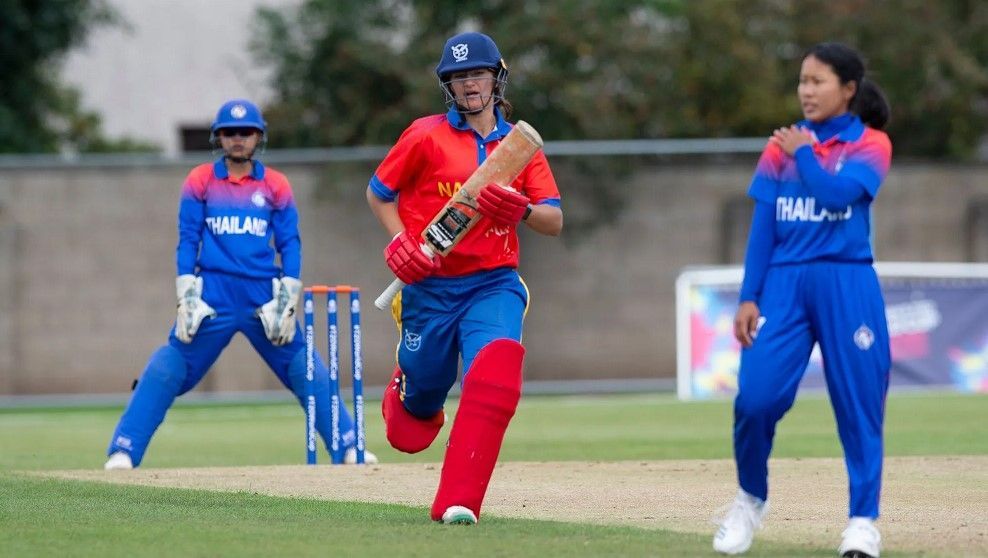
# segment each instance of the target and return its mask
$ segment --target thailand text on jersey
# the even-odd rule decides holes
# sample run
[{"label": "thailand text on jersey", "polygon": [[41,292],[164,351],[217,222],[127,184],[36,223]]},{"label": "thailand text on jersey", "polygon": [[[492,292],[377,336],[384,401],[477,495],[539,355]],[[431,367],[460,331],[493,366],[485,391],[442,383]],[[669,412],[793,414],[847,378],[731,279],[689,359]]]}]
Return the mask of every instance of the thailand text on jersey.
[{"label": "thailand text on jersey", "polygon": [[795,160],[771,142],[762,153],[748,194],[757,201],[769,203],[775,207],[775,243],[770,263],[774,265],[823,260],[871,263],[873,257],[870,240],[870,206],[888,172],[891,156],[891,143],[884,132],[867,127],[855,115],[847,127],[830,139],[812,144],[813,154],[823,170],[830,174],[855,180],[868,193],[853,203],[837,210],[828,210],[814,198],[800,177]]},{"label": "thailand text on jersey", "polygon": [[[196,268],[255,278],[275,277],[279,275],[275,260],[275,248],[280,253],[285,276],[300,277],[301,246],[298,231],[298,216],[289,182],[283,174],[254,160],[252,173],[240,179],[231,179],[222,158],[215,162],[197,166],[188,175],[182,188],[178,219],[179,240],[177,250],[177,274],[196,273]],[[270,244],[274,236],[275,247]]]},{"label": "thailand text on jersey", "polygon": [[[444,115],[434,115],[417,119],[404,132],[377,169],[369,185],[375,195],[385,201],[397,200],[399,216],[410,235],[417,236],[512,128],[496,109],[496,128],[484,139],[469,127],[458,111],[452,110]],[[515,227],[496,227],[484,217],[443,261],[438,276],[458,276],[477,271],[502,267],[518,267],[518,239]],[[541,149],[511,186],[528,196],[533,204],[560,205],[559,191],[544,154]]]}]

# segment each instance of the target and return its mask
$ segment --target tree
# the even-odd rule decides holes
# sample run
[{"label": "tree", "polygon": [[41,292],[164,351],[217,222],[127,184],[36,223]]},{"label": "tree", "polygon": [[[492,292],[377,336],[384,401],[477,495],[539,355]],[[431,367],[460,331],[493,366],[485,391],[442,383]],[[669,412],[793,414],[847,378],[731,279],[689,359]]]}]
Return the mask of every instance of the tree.
[{"label": "tree", "polygon": [[972,154],[980,139],[988,130],[988,3],[975,0],[955,0],[936,2],[917,0],[887,0],[883,2],[868,2],[860,0],[813,0],[799,5],[794,17],[803,18],[817,10],[829,9],[829,24],[821,29],[803,28],[797,39],[805,45],[832,37],[857,46],[868,59],[872,77],[885,91],[893,108],[889,129],[896,153],[932,157],[963,158]]},{"label": "tree", "polygon": [[93,26],[119,22],[113,11],[101,0],[8,0],[0,4],[0,67],[5,72],[0,84],[0,152],[16,153],[51,152],[67,148],[81,151],[148,150],[153,147],[128,140],[112,141],[102,137],[99,115],[82,109],[77,91],[58,83],[56,69],[60,58],[72,47],[78,45]]},{"label": "tree", "polygon": [[508,93],[518,116],[533,123],[549,139],[585,139],[736,136],[767,136],[774,127],[800,119],[794,88],[803,51],[818,41],[841,40],[859,49],[870,61],[871,76],[885,89],[894,110],[890,132],[898,154],[962,158],[970,155],[988,128],[988,4],[974,0],[927,2],[920,0],[751,0],[744,2],[670,0],[529,2],[522,0],[307,0],[298,11],[261,10],[254,51],[274,69],[277,97],[269,108],[280,145],[319,146],[392,143],[412,118],[442,110],[434,68],[445,38],[460,30],[479,29],[495,38],[511,70]]}]

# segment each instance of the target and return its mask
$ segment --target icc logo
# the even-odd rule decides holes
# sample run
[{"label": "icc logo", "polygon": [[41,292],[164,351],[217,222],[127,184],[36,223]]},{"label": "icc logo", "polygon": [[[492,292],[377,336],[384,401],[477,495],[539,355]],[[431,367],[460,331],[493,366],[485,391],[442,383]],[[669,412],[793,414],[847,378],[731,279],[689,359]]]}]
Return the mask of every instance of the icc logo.
[{"label": "icc logo", "polygon": [[468,46],[465,42],[451,46],[452,54],[456,62],[461,62],[466,60],[468,56]]},{"label": "icc logo", "polygon": [[875,340],[873,332],[865,325],[861,325],[855,332],[853,338],[855,343],[859,349],[866,350],[871,347]]},{"label": "icc logo", "polygon": [[259,191],[255,191],[251,197],[251,201],[256,207],[261,208],[265,207],[266,201],[263,194]]},{"label": "icc logo", "polygon": [[412,352],[416,352],[421,346],[421,335],[410,331],[406,330],[404,336],[404,344],[407,349]]},{"label": "icc logo", "polygon": [[240,119],[245,117],[247,113],[247,110],[245,106],[240,104],[237,104],[230,108],[230,113],[233,118]]}]

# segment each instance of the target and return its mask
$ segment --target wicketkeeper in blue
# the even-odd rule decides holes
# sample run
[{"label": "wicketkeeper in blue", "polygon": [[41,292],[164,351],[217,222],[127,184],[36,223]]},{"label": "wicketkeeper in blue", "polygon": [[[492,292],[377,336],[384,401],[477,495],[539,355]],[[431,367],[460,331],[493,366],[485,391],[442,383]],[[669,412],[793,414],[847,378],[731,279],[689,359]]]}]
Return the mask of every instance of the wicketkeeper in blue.
[{"label": "wicketkeeper in blue", "polygon": [[[253,157],[266,144],[266,124],[258,107],[247,100],[235,99],[222,104],[211,127],[211,143],[223,153],[218,160],[192,168],[182,187],[178,214],[177,275],[176,279],[177,317],[167,343],[152,355],[110,440],[106,469],[129,469],[140,466],[151,438],[175,399],[196,386],[237,332],[243,333],[285,387],[292,390],[301,405],[306,367],[305,342],[296,318],[301,288],[301,247],[296,206],[288,178]],[[353,420],[343,405],[339,418],[346,463],[356,462]],[[315,376],[315,395],[319,401],[329,401],[328,370],[317,354]],[[316,428],[328,446],[331,438],[329,405],[317,405]],[[378,458],[366,451],[365,462],[374,463]],[[276,251],[281,260],[281,269],[275,262]]]},{"label": "wicketkeeper in blue", "polygon": [[883,453],[884,406],[890,367],[890,346],[883,298],[872,262],[870,208],[890,167],[891,143],[883,129],[889,117],[889,107],[877,85],[865,77],[865,66],[857,52],[841,43],[821,43],[803,57],[797,92],[805,120],[775,131],[761,157],[748,192],[755,202],[739,305],[734,324],[735,337],[743,346],[734,411],[734,450],[740,488],[713,541],[714,549],[727,555],[747,552],[768,508],[768,463],[777,423],[791,407],[815,343],[819,343],[824,362],[826,380],[844,453],[849,480],[849,521],[837,553],[842,557],[879,557],[881,537],[873,521],[878,517]]}]

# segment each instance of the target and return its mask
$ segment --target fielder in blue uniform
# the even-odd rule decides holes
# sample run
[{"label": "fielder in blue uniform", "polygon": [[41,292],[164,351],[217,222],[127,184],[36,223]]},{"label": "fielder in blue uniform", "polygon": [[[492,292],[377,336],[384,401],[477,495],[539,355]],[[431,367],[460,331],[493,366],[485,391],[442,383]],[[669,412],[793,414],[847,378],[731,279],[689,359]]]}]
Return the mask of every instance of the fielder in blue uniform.
[{"label": "fielder in blue uniform", "polygon": [[811,49],[803,59],[797,92],[805,120],[775,131],[760,159],[748,192],[755,202],[739,305],[734,324],[735,336],[743,346],[735,405],[734,448],[740,488],[714,539],[714,549],[727,555],[746,552],[768,508],[768,462],[777,423],[791,407],[814,345],[818,342],[823,356],[826,380],[844,452],[850,487],[850,520],[838,552],[843,556],[879,556],[881,538],[873,522],[878,517],[883,451],[884,408],[890,365],[890,350],[883,297],[872,263],[870,208],[889,169],[892,148],[888,136],[882,131],[890,110],[879,88],[864,76],[866,68],[857,52],[841,43],[822,43]]},{"label": "fielder in blue uniform", "polygon": [[[211,128],[211,142],[224,153],[220,159],[194,168],[183,183],[178,215],[177,275],[176,286],[178,303],[177,318],[167,343],[152,355],[111,438],[105,469],[130,469],[141,464],[151,438],[176,398],[196,386],[237,332],[242,332],[285,387],[291,390],[302,404],[306,359],[304,343],[296,317],[301,287],[301,243],[298,228],[298,215],[289,182],[284,175],[253,158],[266,141],[266,124],[258,107],[246,100],[234,99],[222,105]],[[346,462],[355,462],[353,421],[343,405],[340,420]],[[315,391],[319,400],[329,401],[328,371],[317,354]],[[317,406],[316,428],[328,446],[331,439],[329,406]],[[367,463],[377,462],[376,456],[366,453]],[[280,256],[282,268],[275,263],[276,251]]]}]

